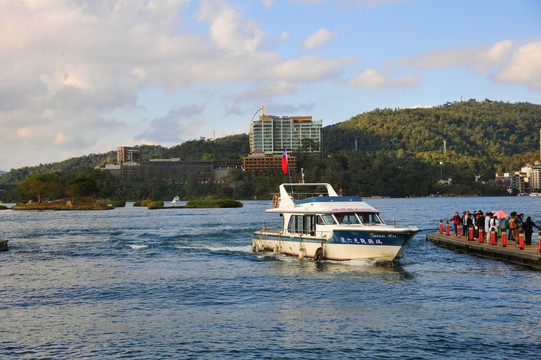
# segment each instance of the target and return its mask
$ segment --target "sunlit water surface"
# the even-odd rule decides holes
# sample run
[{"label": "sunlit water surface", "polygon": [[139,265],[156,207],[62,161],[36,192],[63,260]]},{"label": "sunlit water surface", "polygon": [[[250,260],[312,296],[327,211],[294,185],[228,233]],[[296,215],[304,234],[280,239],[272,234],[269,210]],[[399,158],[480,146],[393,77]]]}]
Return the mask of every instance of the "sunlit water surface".
[{"label": "sunlit water surface", "polygon": [[541,224],[541,198],[507,197],[502,198],[449,198],[375,199],[367,201],[380,210],[388,223],[396,219],[399,225],[416,225],[422,229],[406,250],[405,257],[393,266],[380,266],[360,261],[317,263],[280,255],[251,253],[251,234],[260,228],[270,201],[245,201],[242,209],[175,209],[151,211],[130,206],[109,211],[30,212],[0,211],[0,238],[9,239],[9,251],[0,254],[0,359],[70,359],[255,358],[326,359],[330,358],[473,359],[541,359],[541,272],[524,267],[462,254],[437,247],[424,239],[426,234],[437,230],[440,218],[448,219],[458,210],[517,210]]}]

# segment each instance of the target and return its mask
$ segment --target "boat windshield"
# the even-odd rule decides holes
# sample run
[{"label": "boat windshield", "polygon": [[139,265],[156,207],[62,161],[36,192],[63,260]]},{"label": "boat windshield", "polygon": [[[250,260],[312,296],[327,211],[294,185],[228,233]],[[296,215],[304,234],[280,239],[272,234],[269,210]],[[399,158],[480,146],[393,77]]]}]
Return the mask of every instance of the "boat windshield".
[{"label": "boat windshield", "polygon": [[319,225],[326,225],[324,224],[330,225],[337,224],[331,214],[325,214],[323,215],[318,216],[318,218],[322,219],[324,222]]},{"label": "boat windshield", "polygon": [[355,213],[337,213],[339,214],[334,214],[337,220],[340,224],[359,224],[359,221]]},{"label": "boat windshield", "polygon": [[362,223],[366,225],[380,224],[384,224],[384,223],[377,213],[360,213],[356,214],[358,215]]}]

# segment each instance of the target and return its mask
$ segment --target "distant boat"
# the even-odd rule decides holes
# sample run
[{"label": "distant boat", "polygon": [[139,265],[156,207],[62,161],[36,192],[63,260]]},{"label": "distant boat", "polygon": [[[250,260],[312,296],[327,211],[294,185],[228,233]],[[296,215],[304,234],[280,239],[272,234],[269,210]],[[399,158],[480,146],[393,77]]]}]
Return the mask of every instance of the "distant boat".
[{"label": "distant boat", "polygon": [[530,192],[530,196],[541,196],[541,193],[535,192],[531,193]]},{"label": "distant boat", "polygon": [[181,201],[180,197],[179,196],[175,196],[172,201],[172,203],[177,203]]},{"label": "distant boat", "polygon": [[[278,229],[268,229],[264,223],[262,230],[254,231],[253,242],[253,250],[264,251],[268,250],[283,254],[296,255],[302,260],[305,256],[320,260],[325,259],[342,260],[365,259],[384,261],[392,261],[403,256],[404,248],[412,237],[420,230],[416,227],[398,227],[394,225],[386,225],[381,218],[378,210],[366,203],[358,196],[339,196],[329,183],[315,183],[311,184],[280,184],[280,196],[275,195],[272,208],[265,212],[280,215],[281,221]],[[325,194],[310,194],[311,197],[300,200],[293,199],[293,195],[305,195],[307,193],[287,192],[285,188],[302,187],[309,186],[326,189]]]}]

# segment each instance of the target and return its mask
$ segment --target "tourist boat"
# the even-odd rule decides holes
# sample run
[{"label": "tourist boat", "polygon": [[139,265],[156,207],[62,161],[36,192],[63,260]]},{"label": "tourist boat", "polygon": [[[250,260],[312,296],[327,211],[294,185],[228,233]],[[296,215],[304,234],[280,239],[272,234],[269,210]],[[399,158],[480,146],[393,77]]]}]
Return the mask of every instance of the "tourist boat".
[{"label": "tourist boat", "polygon": [[172,201],[172,203],[177,203],[181,201],[180,197],[179,196],[175,196]]},{"label": "tourist boat", "polygon": [[[354,260],[361,259],[390,262],[402,257],[405,247],[413,236],[420,230],[416,227],[397,227],[395,221],[393,225],[386,225],[377,210],[362,200],[361,196],[339,196],[329,183],[316,183],[298,184],[280,184],[280,194],[273,197],[273,208],[266,210],[266,213],[277,214],[281,217],[281,227],[272,230],[264,223],[262,229],[254,232],[252,247],[253,251],[267,251],[298,256],[302,260],[305,256],[320,260],[324,259],[341,260]],[[294,188],[317,189],[325,189],[325,193],[295,193]],[[292,189],[288,193],[287,188]]]}]

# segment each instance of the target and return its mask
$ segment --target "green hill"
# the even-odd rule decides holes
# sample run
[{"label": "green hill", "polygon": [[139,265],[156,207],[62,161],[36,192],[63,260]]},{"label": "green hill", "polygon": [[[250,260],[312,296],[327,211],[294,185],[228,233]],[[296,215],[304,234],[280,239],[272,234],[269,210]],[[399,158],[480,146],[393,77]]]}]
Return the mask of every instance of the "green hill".
[{"label": "green hill", "polygon": [[349,120],[323,128],[323,145],[326,152],[338,149],[347,150],[355,150],[355,140],[359,151],[404,151],[415,154],[426,160],[442,159],[444,139],[446,143],[448,162],[473,161],[493,163],[500,171],[516,170],[518,164],[538,159],[539,139],[539,131],[541,127],[541,105],[526,103],[510,103],[487,101],[479,102],[473,99],[465,102],[450,103],[437,107],[425,109],[379,109],[358,115]]},{"label": "green hill", "polygon": [[[494,181],[494,173],[515,171],[525,164],[539,159],[539,131],[541,127],[541,105],[526,103],[508,103],[485,100],[481,102],[472,99],[464,102],[449,103],[429,109],[378,109],[355,116],[349,120],[322,128],[323,157],[314,157],[301,151],[296,154],[298,168],[304,168],[308,179],[314,182],[329,182],[341,187],[349,194],[403,196],[421,196],[435,193],[497,195],[503,191]],[[249,153],[249,141],[247,133],[212,140],[206,139],[190,140],[170,148],[146,145],[140,146],[143,160],[154,158],[179,158],[183,160],[220,160],[240,163],[242,156]],[[55,163],[12,170],[0,177],[0,188],[12,189],[29,175],[40,173],[63,172],[66,179],[78,172],[73,170],[82,167],[93,167],[116,161],[116,150],[101,154],[92,154]],[[120,198],[139,199],[143,197],[164,198],[183,192],[200,195],[212,195],[217,190],[211,187],[184,190],[160,183],[114,184],[107,182],[106,190]],[[254,174],[237,171],[231,175],[237,186],[230,195],[240,198],[266,197],[281,182],[290,180],[278,174]],[[452,186],[446,187],[437,182],[442,178],[453,178]],[[446,141],[446,155],[442,152]]]},{"label": "green hill", "polygon": [[[200,160],[204,158],[211,160],[225,160],[238,159],[244,154],[249,153],[248,134],[240,134],[212,140],[198,139],[200,140],[190,140],[170,148],[157,145],[140,145],[142,160],[148,160],[152,158],[180,158],[183,160]],[[30,175],[41,173],[49,173],[67,171],[71,171],[79,167],[94,167],[116,162],[117,156],[116,149],[105,153],[93,154],[71,158],[64,161],[14,169],[0,176],[0,185],[16,185]]]}]

